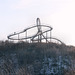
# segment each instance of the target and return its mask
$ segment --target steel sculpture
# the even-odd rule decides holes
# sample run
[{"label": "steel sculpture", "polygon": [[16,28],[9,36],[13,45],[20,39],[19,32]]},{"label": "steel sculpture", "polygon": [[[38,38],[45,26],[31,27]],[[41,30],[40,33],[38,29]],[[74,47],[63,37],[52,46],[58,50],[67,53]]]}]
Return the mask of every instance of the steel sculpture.
[{"label": "steel sculpture", "polygon": [[[42,25],[39,18],[37,18],[36,21],[36,25],[25,29],[23,31],[16,33],[15,31],[14,34],[12,34],[6,37],[11,40],[19,40],[17,41],[22,40],[29,41],[27,40],[31,41],[28,43],[39,42],[37,43],[41,42],[39,43],[43,42],[44,39],[44,42],[48,43],[53,41],[51,40],[53,39],[57,41],[61,43],[59,44],[65,44],[63,42],[56,38],[54,38],[51,36],[51,32],[53,28],[50,26],[46,25]],[[35,28],[33,29],[37,28],[37,31],[35,35],[30,36],[29,37],[27,32],[31,29],[33,28]],[[25,36],[20,38],[20,34],[23,34],[21,33],[25,33]],[[41,30],[44,28],[49,28],[46,30]],[[14,36],[17,36],[15,39]]]}]

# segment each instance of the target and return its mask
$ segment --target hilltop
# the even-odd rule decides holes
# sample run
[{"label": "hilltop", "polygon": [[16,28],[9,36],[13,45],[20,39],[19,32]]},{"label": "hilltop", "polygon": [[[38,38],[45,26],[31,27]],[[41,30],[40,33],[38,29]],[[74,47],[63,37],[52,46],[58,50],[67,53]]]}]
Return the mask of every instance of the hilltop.
[{"label": "hilltop", "polygon": [[53,43],[31,43],[21,42],[15,43],[7,41],[5,42],[1,41],[3,42],[0,42],[0,75],[8,75],[9,73],[13,75],[15,74],[18,75],[75,75],[75,47],[73,46],[69,46],[61,44]]}]

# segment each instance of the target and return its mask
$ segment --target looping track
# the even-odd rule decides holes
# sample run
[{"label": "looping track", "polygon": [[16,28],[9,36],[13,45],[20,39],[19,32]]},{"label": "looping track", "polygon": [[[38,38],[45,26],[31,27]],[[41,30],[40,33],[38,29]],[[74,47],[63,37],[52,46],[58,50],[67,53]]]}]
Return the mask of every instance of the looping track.
[{"label": "looping track", "polygon": [[[57,41],[61,44],[65,44],[63,42],[56,38],[54,38],[51,36],[51,32],[53,28],[50,26],[45,25],[41,25],[40,19],[38,17],[36,20],[36,26],[34,26],[27,28],[20,32],[12,34],[6,37],[11,40],[23,40],[27,41],[30,40],[30,43],[37,42],[43,42],[44,39],[44,42],[49,43],[47,42],[52,42],[52,39]],[[29,36],[28,36],[27,32],[31,29],[33,28],[35,28],[33,29],[37,28],[37,31],[35,35]],[[21,33],[25,33],[25,36],[20,38],[20,34],[23,34]],[[43,28],[47,28],[47,30],[42,30]],[[14,36],[17,36],[15,39]]]}]

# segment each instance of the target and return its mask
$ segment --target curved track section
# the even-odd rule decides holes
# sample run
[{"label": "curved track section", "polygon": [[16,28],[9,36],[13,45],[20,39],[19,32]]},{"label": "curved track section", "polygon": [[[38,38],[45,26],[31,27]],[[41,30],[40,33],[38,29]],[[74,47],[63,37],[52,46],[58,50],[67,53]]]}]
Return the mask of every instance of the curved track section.
[{"label": "curved track section", "polygon": [[[63,42],[56,38],[54,38],[51,36],[51,32],[53,28],[50,26],[45,25],[41,25],[40,19],[38,17],[36,20],[36,25],[25,29],[22,31],[17,33],[15,32],[12,34],[6,37],[11,40],[23,40],[28,41],[29,39],[32,43],[35,42],[43,42],[44,39],[44,42],[48,43],[46,42],[52,42],[51,39],[57,40],[57,41],[61,43],[59,44],[65,44]],[[37,31],[35,31],[35,34],[30,36],[29,37],[27,32],[31,29],[35,28],[33,29],[37,28]],[[24,33],[26,35],[22,37],[20,37],[20,33],[21,34]],[[44,29],[42,28],[46,28],[46,30]],[[13,37],[16,36],[18,37]],[[30,32],[29,34],[31,34]]]},{"label": "curved track section", "polygon": [[29,29],[37,27],[38,26],[34,26],[24,29],[23,31],[16,33],[15,31],[14,33],[9,35],[10,36],[7,36],[8,39],[15,40],[22,40],[32,38],[32,37],[40,35],[44,33],[52,30],[52,27],[43,25],[40,26],[43,27],[47,27],[51,29],[45,31],[40,34],[40,32],[38,32],[34,35],[22,38],[12,38],[13,36],[18,35],[22,33],[27,32]]}]

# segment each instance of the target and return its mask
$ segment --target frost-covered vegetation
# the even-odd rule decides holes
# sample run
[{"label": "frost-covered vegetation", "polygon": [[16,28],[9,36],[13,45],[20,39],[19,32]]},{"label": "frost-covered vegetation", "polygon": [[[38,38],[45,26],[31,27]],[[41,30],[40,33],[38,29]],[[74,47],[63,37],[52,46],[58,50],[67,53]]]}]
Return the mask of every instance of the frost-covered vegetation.
[{"label": "frost-covered vegetation", "polygon": [[15,43],[7,41],[3,42],[4,41],[0,41],[0,75],[75,75],[75,47],[71,46],[61,45],[53,43],[29,43],[23,42]]}]

